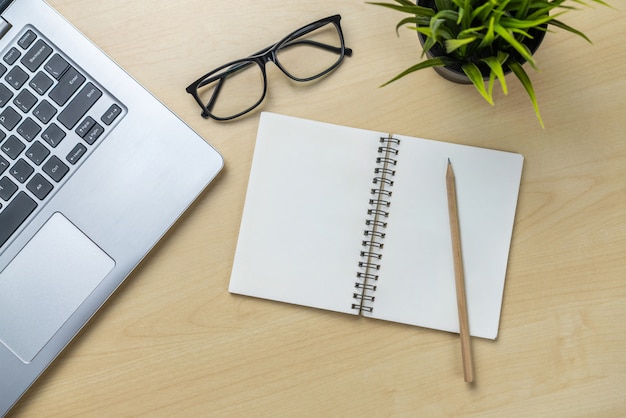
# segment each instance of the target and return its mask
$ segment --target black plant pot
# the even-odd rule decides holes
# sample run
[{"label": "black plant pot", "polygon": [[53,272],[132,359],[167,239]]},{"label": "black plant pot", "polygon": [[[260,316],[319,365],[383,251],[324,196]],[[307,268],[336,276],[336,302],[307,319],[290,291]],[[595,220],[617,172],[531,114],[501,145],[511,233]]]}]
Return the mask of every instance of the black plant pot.
[{"label": "black plant pot", "polygon": [[[463,71],[460,64],[446,66],[437,66],[433,68],[438,74],[447,80],[462,84],[473,84]],[[530,29],[528,34],[532,36],[532,39],[525,39],[521,42],[529,48],[531,54],[534,54],[544,39],[546,31],[538,29]],[[436,44],[425,54],[430,58],[442,56],[446,56],[446,51],[441,45]],[[488,80],[490,71],[487,65],[477,61],[476,64],[483,75],[484,80]],[[435,9],[435,0],[417,0],[417,5],[424,7]],[[512,56],[518,63],[522,64],[527,61],[517,52],[513,51]],[[417,31],[419,42],[423,48],[426,36]],[[505,74],[511,73],[511,69],[506,69]],[[546,24],[543,29],[547,28]]]}]

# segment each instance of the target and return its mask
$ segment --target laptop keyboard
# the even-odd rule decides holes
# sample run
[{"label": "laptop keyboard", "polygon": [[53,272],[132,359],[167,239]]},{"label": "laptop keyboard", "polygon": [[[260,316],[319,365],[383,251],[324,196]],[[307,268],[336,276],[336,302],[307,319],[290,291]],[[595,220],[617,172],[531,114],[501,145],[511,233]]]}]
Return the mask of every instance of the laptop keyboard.
[{"label": "laptop keyboard", "polygon": [[33,27],[27,27],[0,54],[0,249],[11,236],[51,198],[125,114],[124,106],[114,98]]}]

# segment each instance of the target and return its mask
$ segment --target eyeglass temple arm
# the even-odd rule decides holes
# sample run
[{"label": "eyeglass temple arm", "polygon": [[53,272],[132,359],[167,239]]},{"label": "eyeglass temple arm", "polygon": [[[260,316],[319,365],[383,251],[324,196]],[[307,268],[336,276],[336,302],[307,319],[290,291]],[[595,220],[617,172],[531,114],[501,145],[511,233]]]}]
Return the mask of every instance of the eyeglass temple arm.
[{"label": "eyeglass temple arm", "polygon": [[[340,54],[342,50],[342,47],[337,47],[332,45],[326,44],[320,42],[309,40],[296,40],[285,44],[283,47],[289,47],[298,45],[305,44],[313,46],[335,53]],[[348,56],[352,56],[352,49],[345,47],[343,49],[344,55]]]}]

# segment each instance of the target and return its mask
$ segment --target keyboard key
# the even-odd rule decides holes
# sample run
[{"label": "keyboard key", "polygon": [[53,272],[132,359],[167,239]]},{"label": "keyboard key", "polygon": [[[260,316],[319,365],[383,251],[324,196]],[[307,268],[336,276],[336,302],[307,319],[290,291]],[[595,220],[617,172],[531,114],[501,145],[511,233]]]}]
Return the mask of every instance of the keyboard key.
[{"label": "keyboard key", "polygon": [[89,82],[81,90],[77,95],[58,116],[58,120],[68,129],[72,129],[78,122],[96,102],[102,95],[102,93],[96,86]]},{"label": "keyboard key", "polygon": [[44,178],[41,174],[37,173],[29,182],[26,187],[32,193],[40,200],[43,200],[53,189],[53,185]]},{"label": "keyboard key", "polygon": [[44,165],[42,169],[50,178],[56,182],[58,182],[62,180],[64,176],[68,173],[69,167],[64,163],[57,157],[53,155],[48,160]]},{"label": "keyboard key", "polygon": [[83,144],[79,143],[78,143],[71,152],[67,155],[66,159],[70,164],[75,165],[83,156],[86,153],[87,149]]},{"label": "keyboard key", "polygon": [[57,85],[53,88],[49,94],[49,96],[54,102],[60,106],[63,106],[85,81],[85,77],[73,68],[70,68],[63,76]]},{"label": "keyboard key", "polygon": [[41,130],[41,128],[34,120],[29,117],[27,117],[17,129],[17,131],[26,141],[31,142],[38,134]]},{"label": "keyboard key", "polygon": [[29,70],[34,73],[43,63],[49,56],[52,52],[52,48],[46,44],[43,40],[40,39],[32,46],[24,56],[20,62]]},{"label": "keyboard key", "polygon": [[25,154],[34,164],[38,166],[46,159],[50,152],[41,142],[35,141],[31,147],[27,150]]},{"label": "keyboard key", "polygon": [[22,117],[11,107],[7,107],[0,115],[0,125],[4,126],[9,131],[13,130],[17,124],[21,121]]},{"label": "keyboard key", "polygon": [[53,84],[53,81],[46,75],[42,72],[38,72],[32,79],[29,84],[32,89],[40,95],[44,95]]},{"label": "keyboard key", "polygon": [[65,131],[64,131],[55,124],[53,123],[42,133],[42,137],[50,146],[55,147],[63,140],[66,135]]},{"label": "keyboard key", "polygon": [[89,145],[93,145],[98,138],[103,134],[104,130],[104,129],[101,125],[97,124],[96,124],[84,138],[85,142],[87,142]]},{"label": "keyboard key", "polygon": [[9,71],[5,77],[5,81],[16,90],[19,90],[29,78],[29,75],[23,70],[20,67],[16,66]]},{"label": "keyboard key", "polygon": [[3,227],[0,230],[0,246],[4,245],[13,234],[35,209],[37,206],[36,202],[24,192],[20,192],[16,196],[4,209],[0,214],[0,223]]},{"label": "keyboard key", "polygon": [[63,58],[59,54],[55,54],[46,64],[44,68],[51,76],[58,80],[60,79],[68,68],[70,64]]},{"label": "keyboard key", "polygon": [[37,103],[37,98],[31,93],[28,90],[24,89],[18,95],[13,102],[17,108],[21,110],[25,113],[29,112],[32,107]]},{"label": "keyboard key", "polygon": [[5,201],[8,201],[14,194],[18,190],[18,186],[14,183],[6,176],[0,179],[0,198]]},{"label": "keyboard key", "polygon": [[18,50],[14,47],[12,47],[5,55],[3,58],[6,63],[10,65],[12,65],[18,60],[21,55],[20,51]]},{"label": "keyboard key", "polygon": [[0,175],[4,173],[8,168],[9,166],[9,162],[4,158],[0,155]]},{"label": "keyboard key", "polygon": [[117,117],[121,114],[121,107],[116,104],[112,104],[109,108],[103,115],[101,119],[104,124],[108,126],[112,124]]},{"label": "keyboard key", "polygon": [[4,66],[4,65],[0,63],[0,76],[4,75],[5,74],[7,70],[6,66]]},{"label": "keyboard key", "polygon": [[52,119],[57,112],[56,108],[49,103],[49,102],[44,99],[37,106],[33,111],[33,115],[43,123],[46,124]]},{"label": "keyboard key", "polygon": [[85,118],[81,124],[79,124],[75,131],[77,135],[79,135],[82,139],[87,134],[96,123],[96,121],[91,117],[89,116]]},{"label": "keyboard key", "polygon": [[4,107],[4,106],[13,96],[13,92],[7,87],[3,84],[0,84],[0,107]]},{"label": "keyboard key", "polygon": [[31,176],[34,171],[33,167],[24,160],[20,158],[15,164],[14,166],[9,169],[9,173],[19,182],[23,184]]},{"label": "keyboard key", "polygon": [[13,135],[11,135],[2,145],[0,148],[7,156],[13,160],[17,158],[26,147],[18,138]]},{"label": "keyboard key", "polygon": [[24,34],[18,41],[18,45],[23,49],[28,49],[36,39],[37,35],[32,31],[31,30],[27,30]]}]

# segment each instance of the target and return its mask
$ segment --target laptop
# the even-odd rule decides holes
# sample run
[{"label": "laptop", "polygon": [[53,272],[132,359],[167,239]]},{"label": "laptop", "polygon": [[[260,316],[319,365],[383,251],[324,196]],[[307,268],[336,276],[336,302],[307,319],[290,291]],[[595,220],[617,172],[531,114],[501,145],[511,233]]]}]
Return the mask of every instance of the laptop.
[{"label": "laptop", "polygon": [[216,176],[223,166],[223,158],[209,145],[42,0],[0,0],[0,417],[5,414],[78,332],[164,234]]}]

